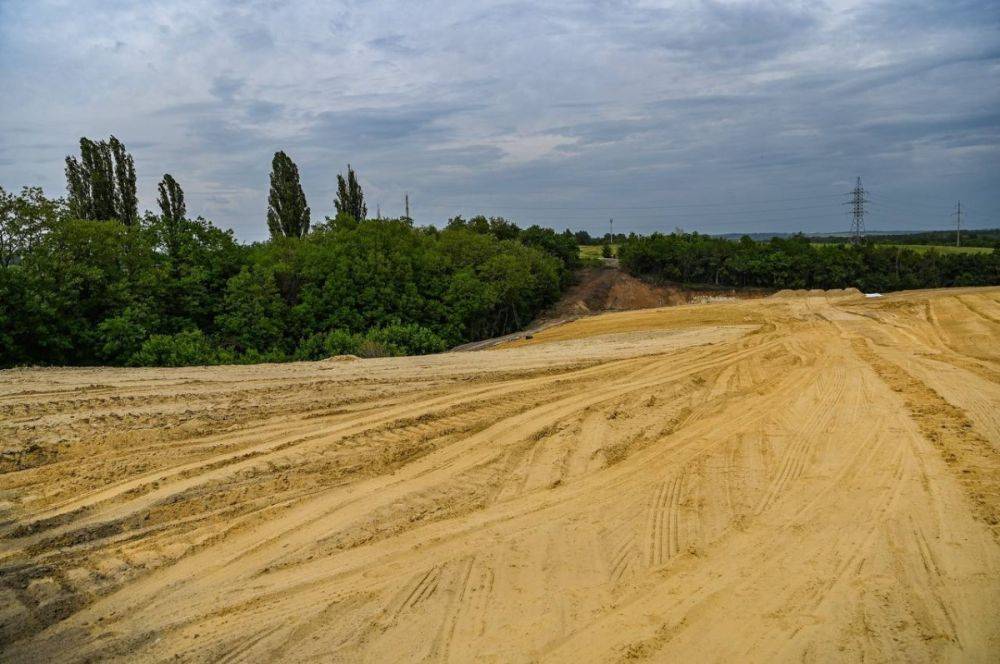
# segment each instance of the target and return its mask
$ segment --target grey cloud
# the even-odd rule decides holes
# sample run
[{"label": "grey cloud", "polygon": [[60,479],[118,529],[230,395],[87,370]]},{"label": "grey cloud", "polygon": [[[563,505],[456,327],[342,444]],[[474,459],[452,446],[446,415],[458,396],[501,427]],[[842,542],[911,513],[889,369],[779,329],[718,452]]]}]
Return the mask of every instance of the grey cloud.
[{"label": "grey cloud", "polygon": [[[998,213],[980,221],[1000,226],[1000,194],[993,174],[1000,170],[1000,16],[994,1],[895,1],[857,4],[793,2],[672,2],[568,0],[562,3],[494,2],[283,3],[276,0],[179,0],[173,3],[0,3],[0,84],[10,103],[0,105],[0,185],[41,184],[51,193],[63,192],[62,156],[73,151],[79,135],[120,135],[136,156],[143,203],[152,207],[158,175],[168,170],[185,185],[189,208],[251,240],[266,236],[263,213],[271,154],[284,148],[297,160],[314,214],[329,213],[336,173],[349,160],[358,170],[368,194],[388,215],[401,212],[402,191],[409,191],[418,222],[440,222],[454,212],[510,214],[520,222],[601,229],[613,213],[617,228],[649,230],[663,224],[717,231],[783,228],[834,229],[843,223],[840,204],[777,215],[721,213],[607,212],[608,207],[782,200],[793,190],[827,195],[860,173],[872,189],[901,199],[916,194]],[[882,227],[940,226],[939,218],[887,214],[871,222]],[[117,40],[127,42],[121,54],[111,50]]]},{"label": "grey cloud", "polygon": [[390,108],[363,107],[345,111],[327,111],[316,114],[308,134],[309,139],[326,139],[357,146],[372,145],[377,146],[420,138],[447,138],[447,129],[437,124],[442,120],[469,108],[428,105]]},{"label": "grey cloud", "polygon": [[214,78],[212,82],[210,90],[213,95],[223,100],[231,100],[245,85],[247,81],[243,78],[235,77],[223,74]]}]

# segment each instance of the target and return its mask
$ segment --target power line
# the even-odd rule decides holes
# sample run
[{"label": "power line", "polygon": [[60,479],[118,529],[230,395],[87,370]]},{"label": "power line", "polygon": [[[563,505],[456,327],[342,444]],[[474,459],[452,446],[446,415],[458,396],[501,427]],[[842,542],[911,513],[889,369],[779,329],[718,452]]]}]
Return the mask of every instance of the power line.
[{"label": "power line", "polygon": [[[851,242],[861,242],[866,234],[866,215],[870,215],[872,206],[881,216],[907,216],[925,220],[912,223],[909,229],[915,230],[927,225],[929,217],[937,217],[941,207],[916,201],[899,202],[882,194],[872,196],[863,186],[859,176],[852,191],[835,194],[828,193],[753,201],[670,203],[651,205],[590,206],[586,205],[527,205],[489,204],[459,205],[448,203],[425,205],[427,210],[447,210],[451,214],[492,208],[499,214],[513,214],[515,220],[522,224],[593,226],[600,224],[600,212],[619,211],[626,226],[638,230],[657,230],[688,224],[698,228],[759,226],[769,223],[787,228],[791,224],[832,227],[840,225],[832,217],[831,199],[850,196],[842,213],[851,217],[850,226]],[[968,226],[969,209],[963,205],[959,208]],[[957,221],[956,243],[960,243],[961,217]],[[404,197],[404,207],[409,218],[408,192]],[[779,204],[799,202],[809,202],[804,205],[779,206]],[[613,235],[613,220],[609,220],[609,227]],[[491,194],[488,198],[499,197],[501,194]],[[829,211],[830,215],[822,214],[823,210]]]},{"label": "power line", "polygon": [[917,213],[937,212],[941,213],[950,211],[952,208],[948,207],[932,206],[927,206],[917,203],[908,204],[904,203],[891,202],[882,200],[881,197],[873,197],[869,195],[869,203],[879,206],[904,212]]},{"label": "power line", "polygon": [[[673,211],[643,210],[638,214],[630,215],[634,217],[657,217],[667,214],[676,216],[682,214],[692,214],[696,212],[699,216],[718,217],[769,214],[789,212],[797,212],[805,210],[817,210],[830,209],[829,204],[763,209],[747,209],[712,211]],[[532,218],[539,218],[559,220],[564,219],[571,220],[577,218],[570,210],[565,215],[553,216],[543,216],[531,215],[530,210],[528,215]],[[581,213],[593,212],[597,213],[604,210],[601,208],[582,208],[577,211]],[[508,208],[504,206],[498,206],[501,212]],[[607,208],[618,210],[627,210],[630,208]]]},{"label": "power line", "polygon": [[[834,194],[825,194],[803,197],[744,202],[726,202],[666,204],[639,206],[589,206],[585,205],[569,206],[544,206],[522,205],[494,204],[495,207],[514,210],[563,211],[642,210],[657,210],[710,207],[724,207],[743,204],[770,204],[784,202],[790,202],[823,198],[840,198],[851,192],[842,192]],[[429,209],[480,208],[487,206],[481,203],[471,204],[443,203],[423,206]]]}]

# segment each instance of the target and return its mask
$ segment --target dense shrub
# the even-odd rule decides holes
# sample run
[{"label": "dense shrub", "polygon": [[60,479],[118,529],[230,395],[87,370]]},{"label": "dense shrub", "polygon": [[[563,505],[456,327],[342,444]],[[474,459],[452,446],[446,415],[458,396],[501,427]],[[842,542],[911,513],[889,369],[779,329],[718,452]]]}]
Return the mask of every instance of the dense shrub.
[{"label": "dense shrub", "polygon": [[429,329],[413,323],[407,324],[395,324],[380,328],[374,328],[365,333],[365,340],[382,346],[394,355],[425,354],[443,352],[447,347],[446,341]]},{"label": "dense shrub", "polygon": [[173,335],[154,334],[143,343],[140,349],[132,358],[130,364],[137,366],[168,366],[175,367],[191,365],[205,365],[218,363],[220,360],[231,359],[231,355],[222,354],[211,345],[209,341],[200,330],[194,329],[180,332]]}]

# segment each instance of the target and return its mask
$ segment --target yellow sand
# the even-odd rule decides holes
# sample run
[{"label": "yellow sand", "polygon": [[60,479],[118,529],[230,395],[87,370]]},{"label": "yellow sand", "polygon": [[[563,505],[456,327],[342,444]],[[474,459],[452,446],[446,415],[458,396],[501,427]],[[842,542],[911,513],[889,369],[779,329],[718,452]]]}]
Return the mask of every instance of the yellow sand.
[{"label": "yellow sand", "polygon": [[125,661],[548,662],[1000,661],[1000,288],[905,292],[870,301],[851,293],[821,293],[600,315],[565,324],[499,349],[425,357],[186,369],[25,369],[0,374],[0,661],[49,663],[99,659]]}]

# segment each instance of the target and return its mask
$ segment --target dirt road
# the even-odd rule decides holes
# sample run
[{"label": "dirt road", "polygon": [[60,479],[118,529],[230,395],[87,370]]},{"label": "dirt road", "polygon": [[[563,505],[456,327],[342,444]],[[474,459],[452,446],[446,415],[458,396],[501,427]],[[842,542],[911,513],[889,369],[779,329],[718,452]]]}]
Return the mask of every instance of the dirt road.
[{"label": "dirt road", "polygon": [[815,294],[606,314],[547,329],[507,348],[426,357],[173,370],[18,370],[0,373],[0,661],[46,663],[107,659],[126,661],[518,662],[695,661],[1000,661],[1000,288],[902,293],[871,300],[851,294]]}]

